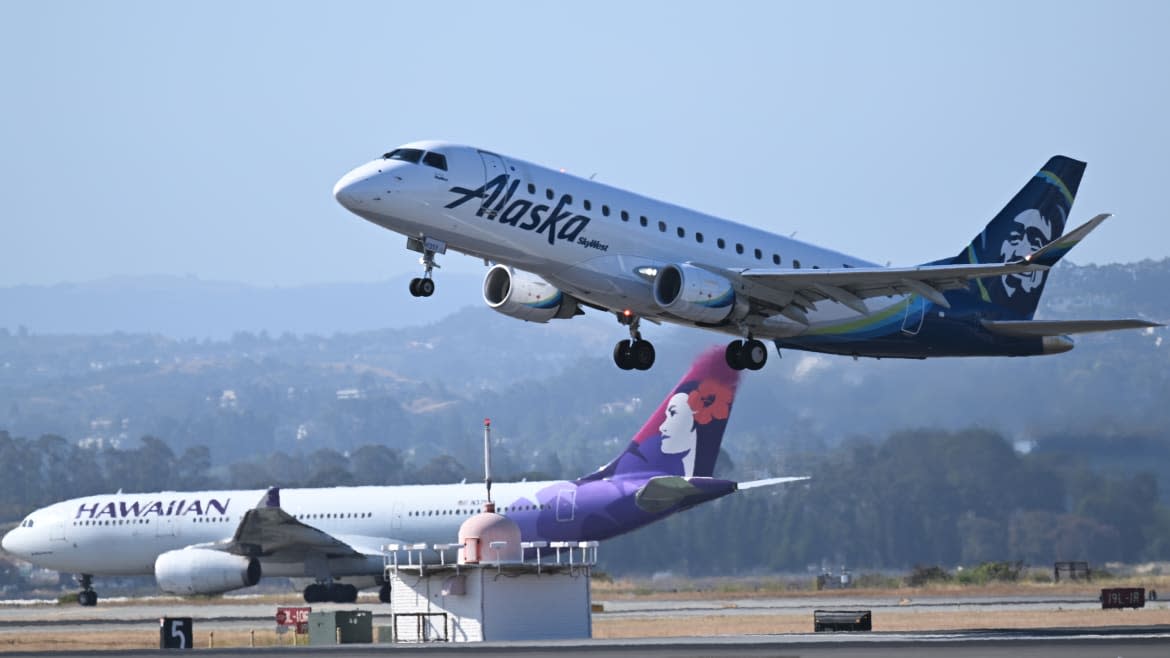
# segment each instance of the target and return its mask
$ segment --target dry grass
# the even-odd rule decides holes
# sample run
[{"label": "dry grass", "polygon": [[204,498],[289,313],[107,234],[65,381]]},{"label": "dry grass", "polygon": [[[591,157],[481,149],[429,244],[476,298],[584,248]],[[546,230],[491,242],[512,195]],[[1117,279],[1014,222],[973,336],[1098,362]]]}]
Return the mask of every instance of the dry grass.
[{"label": "dry grass", "polygon": [[[1016,612],[1012,611],[956,612],[925,611],[883,612],[874,616],[872,630],[893,632],[910,631],[950,631],[983,629],[1099,627],[1120,625],[1141,626],[1170,624],[1170,609],[1162,607],[1120,611],[1082,610]],[[749,615],[710,615],[667,618],[621,618],[605,619],[603,615],[594,615],[593,630],[595,638],[623,638],[808,633],[813,631],[811,610],[795,614]]]}]

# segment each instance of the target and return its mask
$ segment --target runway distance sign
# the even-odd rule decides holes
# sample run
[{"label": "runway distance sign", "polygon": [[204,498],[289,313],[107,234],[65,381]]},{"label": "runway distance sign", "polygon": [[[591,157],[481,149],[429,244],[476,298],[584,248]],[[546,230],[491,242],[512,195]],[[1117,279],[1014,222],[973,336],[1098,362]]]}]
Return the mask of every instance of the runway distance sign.
[{"label": "runway distance sign", "polygon": [[276,613],[275,617],[278,630],[286,629],[289,627],[295,627],[295,632],[299,634],[305,634],[309,631],[307,628],[311,607],[306,606],[302,607],[278,607]]}]

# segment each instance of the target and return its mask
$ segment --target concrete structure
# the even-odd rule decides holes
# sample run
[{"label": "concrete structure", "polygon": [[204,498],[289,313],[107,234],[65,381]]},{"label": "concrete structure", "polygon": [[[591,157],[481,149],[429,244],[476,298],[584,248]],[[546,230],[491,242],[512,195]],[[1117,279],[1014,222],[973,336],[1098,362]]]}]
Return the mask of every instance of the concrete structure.
[{"label": "concrete structure", "polygon": [[[385,576],[391,587],[391,611],[396,642],[452,641],[456,642],[573,639],[591,638],[590,576],[597,559],[597,542],[519,542],[520,531],[510,519],[495,513],[490,509],[467,520],[460,529],[460,544],[386,545],[387,562]],[[425,564],[425,558],[459,547],[459,563]]]}]

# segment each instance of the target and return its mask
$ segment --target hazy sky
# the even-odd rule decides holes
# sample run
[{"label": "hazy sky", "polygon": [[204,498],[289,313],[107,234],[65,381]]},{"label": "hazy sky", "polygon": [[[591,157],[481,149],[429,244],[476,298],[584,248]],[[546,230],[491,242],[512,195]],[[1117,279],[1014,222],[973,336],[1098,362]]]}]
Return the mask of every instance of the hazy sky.
[{"label": "hazy sky", "polygon": [[[404,239],[346,213],[330,196],[332,183],[349,169],[401,143],[427,137],[464,142],[570,171],[662,199],[756,225],[876,261],[906,265],[955,254],[1049,157],[1058,152],[1090,162],[1072,215],[1075,224],[1103,211],[1116,215],[1069,256],[1076,263],[1129,261],[1170,256],[1170,224],[1161,200],[1170,182],[1170,2],[777,2],[773,3],[113,2],[8,1],[0,4],[0,148],[0,285],[80,281],[125,274],[174,274],[272,285],[381,279],[416,269],[417,255],[403,249]],[[479,262],[452,254],[444,271],[481,269]]]}]

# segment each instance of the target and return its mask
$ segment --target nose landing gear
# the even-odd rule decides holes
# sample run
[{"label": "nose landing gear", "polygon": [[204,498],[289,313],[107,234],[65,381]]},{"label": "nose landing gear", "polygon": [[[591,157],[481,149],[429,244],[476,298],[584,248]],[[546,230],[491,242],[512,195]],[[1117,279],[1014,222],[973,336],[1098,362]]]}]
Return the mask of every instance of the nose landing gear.
[{"label": "nose landing gear", "polygon": [[440,267],[434,260],[436,255],[444,254],[446,250],[446,243],[442,241],[422,236],[424,237],[407,237],[407,249],[421,253],[420,264],[424,265],[424,276],[411,279],[409,290],[413,297],[430,297],[434,293],[435,285],[432,275],[433,269]]},{"label": "nose landing gear", "polygon": [[78,594],[78,604],[83,607],[91,607],[96,606],[98,598],[97,592],[92,589],[92,580],[93,576],[89,574],[78,574],[77,580],[82,589]]}]

